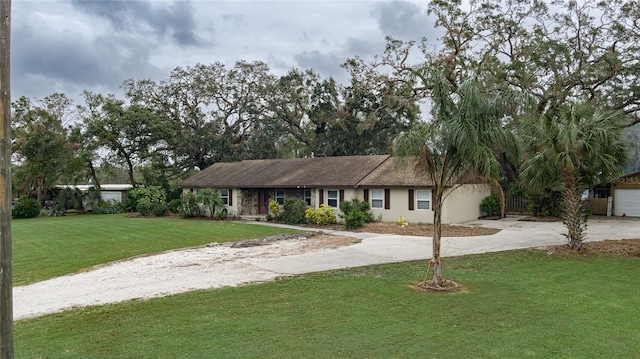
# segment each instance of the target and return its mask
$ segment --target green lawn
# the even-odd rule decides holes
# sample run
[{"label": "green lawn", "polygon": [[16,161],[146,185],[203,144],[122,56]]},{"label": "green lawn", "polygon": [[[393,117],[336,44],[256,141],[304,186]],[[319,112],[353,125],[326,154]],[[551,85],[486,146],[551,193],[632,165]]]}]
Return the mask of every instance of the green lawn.
[{"label": "green lawn", "polygon": [[467,286],[469,292],[456,294],[427,294],[414,292],[409,286],[423,277],[425,262],[374,266],[289,278],[267,283],[177,295],[171,297],[75,310],[50,316],[17,322],[15,326],[16,357],[23,358],[424,358],[636,358],[640,352],[640,288],[640,259],[609,256],[570,257],[529,250],[451,258],[446,263],[445,274]]},{"label": "green lawn", "polygon": [[12,220],[12,227],[14,285],[22,285],[74,272],[96,265],[143,254],[154,253],[180,248],[202,245],[213,242],[221,242],[241,239],[260,238],[279,233],[289,233],[294,232],[286,229],[223,221],[197,220],[187,220],[171,218],[128,218],[123,215],[71,215],[64,217],[41,217],[33,219]]}]

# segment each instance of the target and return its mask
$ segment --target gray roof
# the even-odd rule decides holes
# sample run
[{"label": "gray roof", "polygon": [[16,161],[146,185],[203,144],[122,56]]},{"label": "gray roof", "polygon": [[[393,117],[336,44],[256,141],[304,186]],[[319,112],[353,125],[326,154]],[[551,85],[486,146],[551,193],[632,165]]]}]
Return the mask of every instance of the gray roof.
[{"label": "gray roof", "polygon": [[247,160],[239,162],[222,162],[216,163],[191,177],[180,182],[178,186],[188,188],[295,188],[358,187],[365,186],[369,187],[384,186],[429,187],[432,183],[424,176],[416,176],[411,167],[403,167],[397,166],[389,155],[374,155],[370,156],[349,156],[284,159]]}]

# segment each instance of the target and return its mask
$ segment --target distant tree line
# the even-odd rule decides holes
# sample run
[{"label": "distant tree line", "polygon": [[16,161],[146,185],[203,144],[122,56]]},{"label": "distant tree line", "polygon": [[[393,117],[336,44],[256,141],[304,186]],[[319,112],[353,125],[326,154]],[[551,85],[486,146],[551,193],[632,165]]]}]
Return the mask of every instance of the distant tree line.
[{"label": "distant tree line", "polygon": [[[118,181],[168,186],[216,162],[255,159],[392,153],[397,136],[432,121],[433,100],[435,92],[447,90],[453,102],[460,98],[461,85],[471,78],[486,101],[503,101],[493,107],[503,112],[486,123],[498,124],[500,130],[485,139],[491,157],[499,166],[498,179],[510,189],[553,201],[549,193],[561,193],[564,169],[551,153],[545,161],[538,161],[541,148],[547,148],[570,123],[580,129],[596,126],[619,129],[612,135],[635,146],[621,152],[615,148],[606,167],[590,154],[570,173],[578,188],[605,182],[615,175],[640,169],[637,125],[640,121],[640,62],[636,56],[640,52],[639,1],[563,1],[551,3],[532,0],[462,2],[433,0],[427,9],[444,35],[439,39],[425,39],[419,44],[388,39],[386,50],[371,62],[358,58],[347,59],[342,68],[350,75],[346,84],[322,77],[316,71],[293,68],[282,76],[274,75],[264,62],[238,61],[232,68],[218,62],[174,69],[166,80],[130,79],[123,82],[124,98],[85,91],[83,104],[74,104],[63,94],[53,94],[43,99],[18,98],[13,104],[14,192],[43,200],[54,184]],[[576,116],[614,114],[598,121],[571,121],[572,108]],[[530,176],[533,164],[544,177]],[[445,82],[431,81],[436,71]]]}]

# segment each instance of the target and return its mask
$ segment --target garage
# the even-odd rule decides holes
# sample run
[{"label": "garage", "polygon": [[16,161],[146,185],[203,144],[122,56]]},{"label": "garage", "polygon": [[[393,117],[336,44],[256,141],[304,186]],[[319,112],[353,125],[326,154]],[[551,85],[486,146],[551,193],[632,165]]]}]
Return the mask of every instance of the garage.
[{"label": "garage", "polygon": [[640,171],[618,178],[612,186],[614,197],[614,216],[623,216],[640,217]]}]

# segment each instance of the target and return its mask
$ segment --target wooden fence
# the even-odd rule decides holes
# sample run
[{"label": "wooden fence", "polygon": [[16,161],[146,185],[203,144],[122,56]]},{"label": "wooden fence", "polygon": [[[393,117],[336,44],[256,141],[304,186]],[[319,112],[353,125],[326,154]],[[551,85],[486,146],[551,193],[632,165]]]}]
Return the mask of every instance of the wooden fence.
[{"label": "wooden fence", "polygon": [[525,197],[519,196],[511,196],[505,195],[505,213],[515,213],[522,214],[530,212],[528,208],[529,202]]},{"label": "wooden fence", "polygon": [[589,198],[587,201],[587,207],[591,212],[594,215],[607,215],[608,199],[606,198]]}]

